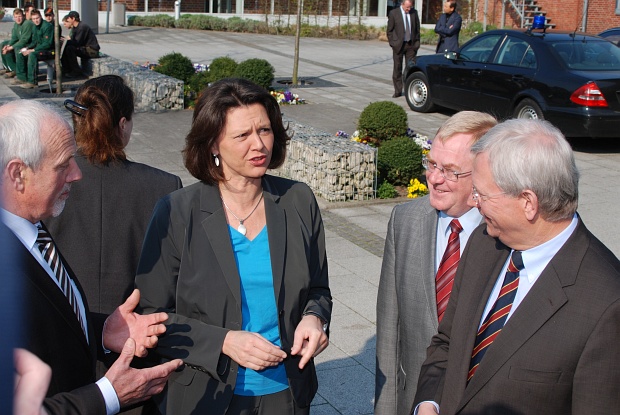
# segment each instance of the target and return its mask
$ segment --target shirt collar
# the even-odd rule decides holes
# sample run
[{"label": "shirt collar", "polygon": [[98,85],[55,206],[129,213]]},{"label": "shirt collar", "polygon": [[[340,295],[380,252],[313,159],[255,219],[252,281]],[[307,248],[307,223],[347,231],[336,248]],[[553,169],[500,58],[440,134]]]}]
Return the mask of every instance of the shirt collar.
[{"label": "shirt collar", "polygon": [[575,230],[578,224],[578,217],[575,213],[571,222],[565,229],[552,239],[538,246],[522,251],[522,257],[525,269],[528,279],[532,282],[541,274],[551,260],[568,240]]},{"label": "shirt collar", "polygon": [[34,224],[27,220],[8,211],[3,208],[0,208],[0,217],[2,221],[18,238],[27,248],[31,250],[35,246],[38,234],[37,224],[41,223]]},{"label": "shirt collar", "polygon": [[450,232],[450,222],[454,219],[458,219],[461,226],[466,234],[470,234],[481,224],[482,217],[477,208],[472,208],[464,214],[457,218],[449,216],[442,211],[439,211],[439,224],[438,229],[444,232],[444,235],[448,235]]}]

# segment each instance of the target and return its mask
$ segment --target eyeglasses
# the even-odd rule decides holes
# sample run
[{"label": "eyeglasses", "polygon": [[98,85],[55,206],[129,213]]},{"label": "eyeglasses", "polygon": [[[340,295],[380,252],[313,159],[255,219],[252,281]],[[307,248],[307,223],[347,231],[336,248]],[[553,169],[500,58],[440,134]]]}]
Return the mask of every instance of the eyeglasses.
[{"label": "eyeglasses", "polygon": [[55,15],[51,14],[45,14],[45,17],[52,17]]},{"label": "eyeglasses", "polygon": [[503,192],[492,195],[484,195],[479,193],[475,187],[476,186],[472,186],[472,200],[477,204],[475,205],[479,205],[480,201],[486,201],[490,199],[498,197],[506,194],[506,192]]},{"label": "eyeglasses", "polygon": [[464,172],[459,172],[452,170],[447,170],[443,168],[438,167],[436,163],[429,161],[426,157],[422,157],[422,164],[423,168],[432,173],[437,169],[440,173],[444,179],[455,182],[457,182],[459,177],[462,176],[471,174],[472,171]]}]

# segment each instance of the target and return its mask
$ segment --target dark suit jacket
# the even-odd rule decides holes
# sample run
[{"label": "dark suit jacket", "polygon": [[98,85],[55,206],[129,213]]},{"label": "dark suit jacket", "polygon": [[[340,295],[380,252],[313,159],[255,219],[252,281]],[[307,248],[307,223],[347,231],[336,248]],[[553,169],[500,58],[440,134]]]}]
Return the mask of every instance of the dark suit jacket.
[{"label": "dark suit jacket", "polygon": [[455,11],[448,17],[445,13],[441,15],[435,27],[435,32],[440,35],[436,51],[438,53],[442,53],[446,51],[457,51],[459,47],[458,40],[463,18]]},{"label": "dark suit jacket", "polygon": [[[200,182],[168,195],[157,204],[145,241],[135,283],[142,292],[141,305],[146,313],[163,310],[169,313],[166,334],[159,339],[157,352],[166,359],[181,358],[187,363],[182,371],[173,374],[168,382],[167,393],[159,409],[171,414],[224,414],[233,395],[238,365],[221,351],[225,336],[231,330],[241,330],[242,324],[240,282],[225,215],[217,186],[210,186]],[[307,185],[282,178],[264,176],[263,183],[265,209],[282,349],[290,353],[296,328],[304,312],[310,311],[330,322],[332,305],[329,287],[323,225],[316,200]],[[298,370],[299,356],[289,356],[284,363],[293,397],[299,406],[309,406],[317,390],[317,379],[312,361],[302,370]]]},{"label": "dark suit jacket", "polygon": [[72,185],[70,196],[61,215],[44,221],[58,247],[80,279],[92,311],[110,314],[125,301],[134,288],[134,279],[145,233],[156,202],[165,195],[182,187],[179,177],[146,165],[127,161],[112,163],[106,166],[92,164],[81,155],[75,158],[83,174],[82,180]]},{"label": "dark suit jacket", "polygon": [[471,237],[460,263],[448,307],[437,334],[432,341],[420,377],[414,405],[425,400],[440,402],[441,414],[498,414],[519,415],[545,414],[617,413],[620,406],[620,298],[620,262],[604,245],[593,236],[580,220],[577,229],[547,266],[487,352],[472,380],[466,385],[467,372],[478,325],[491,290],[511,250],[486,234],[486,228],[483,224]]},{"label": "dark suit jacket", "polygon": [[[388,16],[387,35],[389,44],[392,48],[394,53],[400,53],[404,47],[405,26],[402,16],[402,8],[399,6],[391,11]],[[416,10],[412,8],[410,11],[411,31],[411,42],[413,49],[417,51],[420,46],[420,21]]]},{"label": "dark suit jacket", "polygon": [[45,408],[52,414],[106,414],[105,403],[99,388],[95,384],[95,365],[97,353],[101,351],[101,334],[106,316],[89,313],[85,295],[69,266],[65,267],[79,289],[86,308],[89,341],[87,342],[81,327],[68,301],[62,292],[47,273],[10,230],[8,240],[16,248],[23,265],[14,277],[22,280],[23,296],[27,309],[22,331],[24,342],[23,347],[35,354],[52,368],[52,378],[47,394],[48,398],[44,402]]}]

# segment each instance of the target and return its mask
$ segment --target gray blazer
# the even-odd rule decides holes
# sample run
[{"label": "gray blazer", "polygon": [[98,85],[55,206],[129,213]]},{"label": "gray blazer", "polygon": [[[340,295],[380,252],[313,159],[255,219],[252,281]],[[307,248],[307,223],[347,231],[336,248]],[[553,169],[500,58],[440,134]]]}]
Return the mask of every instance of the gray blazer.
[{"label": "gray blazer", "polygon": [[388,227],[377,301],[377,337],[376,348],[377,358],[375,392],[375,415],[393,415],[408,414],[414,398],[419,370],[426,356],[426,350],[433,335],[437,332],[438,322],[436,305],[435,282],[436,232],[438,217],[437,210],[430,205],[428,196],[394,207]]},{"label": "gray blazer", "polygon": [[580,220],[577,228],[541,274],[488,351],[471,382],[466,383],[467,373],[478,325],[492,288],[511,250],[486,234],[486,226],[481,226],[473,233],[461,259],[450,300],[437,335],[433,337],[428,358],[423,365],[414,404],[428,399],[440,403],[441,415],[464,414],[495,414],[520,415],[577,414],[594,412],[601,413],[616,413],[620,407],[620,329],[620,263],[613,253],[594,237]]},{"label": "gray blazer", "polygon": [[[166,335],[160,338],[156,352],[165,359],[180,358],[187,364],[169,379],[165,395],[161,397],[160,410],[170,414],[224,414],[232,397],[239,365],[220,351],[225,337],[229,330],[240,330],[242,322],[240,282],[225,215],[217,186],[211,186],[200,182],[166,196],[157,205],[146,236],[135,282],[142,294],[140,307],[146,312],[165,311],[169,313]],[[332,304],[328,282],[328,272],[322,219],[314,196],[307,185],[282,178],[263,176],[263,189],[276,302],[278,310],[281,343],[283,351],[290,352],[294,338],[294,332],[304,312],[312,312],[330,322]],[[318,386],[313,362],[299,371],[299,356],[289,356],[284,363],[293,397],[299,406],[309,406]]]}]

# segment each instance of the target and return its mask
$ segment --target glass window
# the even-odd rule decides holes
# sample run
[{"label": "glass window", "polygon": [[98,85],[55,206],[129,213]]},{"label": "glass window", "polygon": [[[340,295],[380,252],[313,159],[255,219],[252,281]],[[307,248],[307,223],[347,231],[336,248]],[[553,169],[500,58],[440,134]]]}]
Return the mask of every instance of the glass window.
[{"label": "glass window", "polygon": [[482,36],[474,40],[462,48],[459,53],[459,58],[465,60],[476,62],[487,62],[491,55],[496,45],[502,36],[501,34],[495,34],[497,35]]},{"label": "glass window", "polygon": [[614,70],[620,69],[620,48],[607,41],[599,40],[589,40],[585,41],[575,41],[555,42],[551,43],[552,48],[562,61],[571,69],[590,71],[615,69]]},{"label": "glass window", "polygon": [[525,40],[509,37],[503,42],[497,54],[494,63],[505,65],[515,66],[529,68],[536,68],[536,58],[534,52],[529,44]]}]

